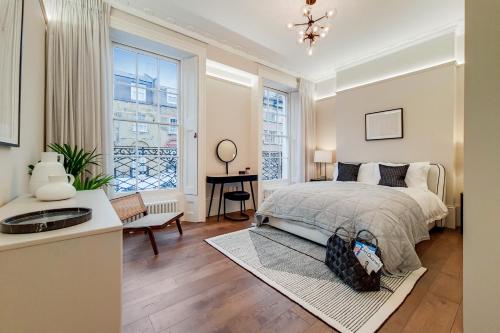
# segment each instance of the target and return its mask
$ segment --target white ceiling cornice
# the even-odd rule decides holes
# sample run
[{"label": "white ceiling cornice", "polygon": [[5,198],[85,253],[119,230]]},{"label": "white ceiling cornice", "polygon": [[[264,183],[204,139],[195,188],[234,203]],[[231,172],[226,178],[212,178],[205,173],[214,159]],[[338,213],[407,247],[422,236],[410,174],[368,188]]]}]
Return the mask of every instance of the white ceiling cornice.
[{"label": "white ceiling cornice", "polygon": [[361,57],[346,62],[336,68],[332,68],[325,70],[321,76],[313,77],[312,81],[316,83],[334,78],[338,72],[378,59],[405,49],[443,36],[451,33],[460,34],[463,30],[464,20],[460,20],[448,24],[429,32],[408,39],[400,43],[383,48],[373,52],[369,55],[365,55]]},{"label": "white ceiling cornice", "polygon": [[[338,72],[385,56],[450,33],[460,34],[463,29],[463,19],[453,21],[454,14],[446,15],[445,8],[453,10],[456,6],[448,5],[438,6],[435,12],[442,12],[442,23],[448,19],[448,24],[440,25],[435,15],[428,31],[424,31],[426,25],[421,25],[421,30],[409,28],[405,31],[413,30],[413,37],[405,38],[408,34],[401,33],[403,40],[395,39],[393,34],[389,46],[377,47],[383,43],[372,43],[363,48],[351,48],[343,53],[344,48],[350,46],[351,40],[347,37],[342,38],[337,36],[339,55],[329,60],[328,52],[334,52],[335,48],[325,46],[325,53],[313,62],[303,59],[300,55],[292,56],[294,50],[279,43],[280,39],[275,43],[276,47],[261,45],[258,38],[264,27],[270,26],[275,27],[271,22],[263,21],[261,28],[250,29],[243,24],[247,19],[243,13],[239,17],[240,21],[231,20],[222,14],[218,16],[202,8],[193,8],[196,2],[187,0],[184,6],[176,4],[174,0],[165,0],[165,4],[180,8],[180,12],[169,13],[161,10],[161,6],[152,0],[133,1],[121,0],[105,0],[114,8],[158,25],[192,39],[217,48],[245,59],[295,77],[302,77],[316,83],[333,78]],[[343,30],[342,36],[349,36],[350,30],[346,30],[347,22],[355,15],[359,16],[359,6],[367,7],[373,12],[378,11],[368,2],[352,4],[342,4],[346,16],[339,17],[338,23]],[[419,15],[424,19],[422,12],[423,5],[409,4],[401,7],[402,14],[408,19],[411,10],[420,10]],[[368,41],[371,35],[380,39],[380,34],[370,34],[369,30],[360,35],[359,32],[367,28],[360,24],[360,30],[354,29],[354,36],[363,37]],[[388,25],[379,20],[369,22],[377,25],[380,32],[389,33]],[[215,24],[211,26],[204,23],[194,27],[193,18],[197,16]],[[242,0],[238,0],[251,12],[258,4],[249,4]],[[222,34],[218,27],[224,27],[232,36]],[[231,8],[238,9],[238,1],[235,1]],[[269,52],[274,52],[283,59],[271,56]],[[323,62],[322,70],[318,70],[317,64]],[[241,45],[237,36],[238,32],[241,36]],[[281,32],[277,31],[275,36],[281,36]],[[153,8],[156,3],[155,11],[147,7]],[[226,14],[230,12],[226,7]],[[252,38],[256,42],[252,45]],[[192,14],[190,19],[187,13]]]},{"label": "white ceiling cornice", "polygon": [[116,9],[140,18],[163,27],[170,30],[181,34],[187,37],[194,39],[203,43],[208,44],[246,59],[282,72],[295,77],[305,77],[294,71],[282,67],[244,52],[239,49],[210,38],[203,35],[157,17],[153,15],[129,6],[124,5],[114,0],[106,0],[112,7]]}]

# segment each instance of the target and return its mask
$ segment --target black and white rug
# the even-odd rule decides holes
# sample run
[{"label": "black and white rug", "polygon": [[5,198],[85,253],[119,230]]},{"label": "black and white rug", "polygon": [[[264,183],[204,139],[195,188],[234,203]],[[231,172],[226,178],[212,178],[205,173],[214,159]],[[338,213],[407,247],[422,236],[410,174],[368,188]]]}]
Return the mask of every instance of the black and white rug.
[{"label": "black and white rug", "polygon": [[418,280],[427,270],[423,268],[400,277],[382,277],[382,284],[388,289],[382,289],[378,292],[355,292],[339,280],[324,263],[326,251],[325,247],[271,227],[260,227],[247,229],[207,239],[206,242],[224,254],[232,260],[337,330],[343,332],[375,332],[401,304],[413,288]]}]

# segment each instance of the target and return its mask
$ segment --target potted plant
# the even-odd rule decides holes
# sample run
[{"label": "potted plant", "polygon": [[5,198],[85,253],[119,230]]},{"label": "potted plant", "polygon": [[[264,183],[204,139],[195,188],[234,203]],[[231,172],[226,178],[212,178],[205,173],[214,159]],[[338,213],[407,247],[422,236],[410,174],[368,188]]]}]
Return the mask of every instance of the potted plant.
[{"label": "potted plant", "polygon": [[[55,152],[64,156],[64,167],[67,173],[73,175],[75,178],[73,185],[77,191],[90,190],[98,189],[108,185],[112,182],[113,177],[108,175],[102,174],[93,175],[90,169],[93,166],[100,167],[99,159],[103,154],[96,154],[96,150],[95,148],[90,152],[85,151],[83,148],[79,148],[76,146],[72,147],[66,143],[62,145],[55,143],[47,145],[49,148]],[[30,174],[34,167],[33,165],[29,165]]]}]

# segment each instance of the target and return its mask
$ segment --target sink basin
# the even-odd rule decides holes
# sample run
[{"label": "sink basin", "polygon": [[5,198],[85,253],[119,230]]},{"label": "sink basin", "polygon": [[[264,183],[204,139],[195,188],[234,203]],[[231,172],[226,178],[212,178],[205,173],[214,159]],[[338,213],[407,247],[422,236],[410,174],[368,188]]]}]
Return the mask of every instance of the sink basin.
[{"label": "sink basin", "polygon": [[0,232],[8,234],[20,234],[44,232],[74,226],[90,220],[92,216],[92,210],[89,208],[66,208],[46,210],[28,213],[8,218],[0,222]]}]

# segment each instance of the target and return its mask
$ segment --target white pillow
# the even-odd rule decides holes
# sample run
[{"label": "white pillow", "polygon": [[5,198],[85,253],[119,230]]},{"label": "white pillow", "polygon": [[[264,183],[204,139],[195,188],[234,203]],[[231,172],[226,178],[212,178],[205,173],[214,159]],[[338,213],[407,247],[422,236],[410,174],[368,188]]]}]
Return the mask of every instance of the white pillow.
[{"label": "white pillow", "polygon": [[[413,163],[409,163],[409,167],[406,175],[405,182],[409,188],[415,188],[428,189],[427,178],[428,180],[428,173],[430,169],[430,162],[415,162]],[[380,178],[380,170],[377,164],[381,164],[389,166],[398,166],[405,165],[405,163],[387,163],[382,162],[378,163],[377,162],[376,171],[377,185]]]},{"label": "white pillow", "polygon": [[380,174],[378,164],[373,162],[368,162],[370,163],[365,163],[361,164],[358,175],[358,177],[357,181],[363,183],[375,185],[377,185],[380,179]]},{"label": "white pillow", "polygon": [[[377,185],[380,179],[380,174],[376,172],[375,167],[378,171],[378,164],[372,162],[368,163],[361,163],[359,171],[357,181],[363,183]],[[333,180],[336,181],[338,176],[338,163],[335,163],[334,166]]]},{"label": "white pillow", "polygon": [[429,162],[417,162],[413,163],[410,163],[405,180],[407,186],[411,188],[415,188],[428,189],[428,174],[431,166]]}]

